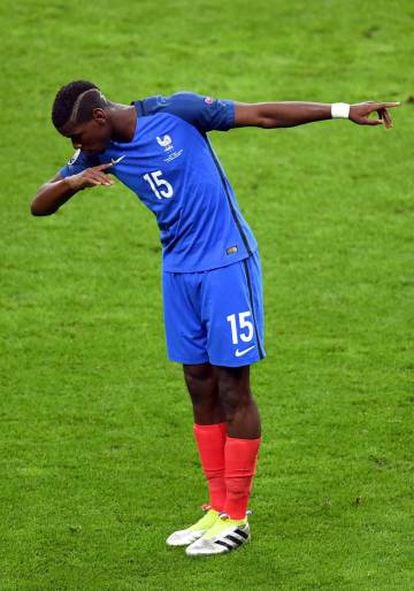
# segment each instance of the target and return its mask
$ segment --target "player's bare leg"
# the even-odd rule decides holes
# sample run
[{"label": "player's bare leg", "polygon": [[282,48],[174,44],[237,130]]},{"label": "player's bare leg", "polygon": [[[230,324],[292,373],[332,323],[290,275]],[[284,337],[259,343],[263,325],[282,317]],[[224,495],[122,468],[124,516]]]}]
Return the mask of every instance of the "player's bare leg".
[{"label": "player's bare leg", "polygon": [[168,545],[178,546],[189,545],[202,536],[214,523],[218,519],[219,513],[223,511],[226,497],[226,489],[224,477],[224,451],[226,440],[226,427],[224,410],[220,402],[218,383],[214,368],[209,363],[183,366],[185,381],[192,401],[194,417],[194,434],[199,452],[201,463],[207,480],[209,492],[209,503],[203,506],[205,515],[189,528],[174,532],[167,540]]},{"label": "player's bare leg", "polygon": [[250,529],[247,520],[247,504],[249,499],[260,443],[261,428],[259,412],[250,390],[249,366],[235,368],[215,367],[215,371],[220,401],[224,411],[227,424],[227,434],[224,451],[224,460],[225,470],[224,479],[226,490],[226,498],[223,511],[213,525],[197,540],[187,548],[186,553],[191,556],[218,554],[227,552],[240,546],[250,539]]},{"label": "player's bare leg", "polygon": [[250,383],[250,366],[242,367],[215,367],[219,392],[220,402],[224,408],[225,418],[227,425],[227,432],[229,437],[244,439],[255,439],[261,437],[261,425],[259,412],[256,404],[251,392]]},{"label": "player's bare leg", "polygon": [[225,413],[220,400],[217,376],[214,367],[208,363],[194,365],[183,365],[184,375],[185,381],[191,398],[195,423],[199,425],[207,425],[225,422]]}]

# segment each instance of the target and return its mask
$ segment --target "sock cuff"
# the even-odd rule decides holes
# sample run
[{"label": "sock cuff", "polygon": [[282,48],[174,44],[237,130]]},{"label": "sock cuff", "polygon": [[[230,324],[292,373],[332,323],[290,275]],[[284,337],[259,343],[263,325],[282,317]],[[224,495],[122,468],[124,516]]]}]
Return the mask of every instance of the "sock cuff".
[{"label": "sock cuff", "polygon": [[238,438],[227,435],[227,442],[233,443],[233,441],[235,445],[250,447],[256,445],[260,445],[262,438],[263,437],[259,437],[254,439]]},{"label": "sock cuff", "polygon": [[226,421],[221,423],[210,424],[204,425],[194,423],[193,427],[194,433],[200,433],[204,432],[206,433],[215,431],[219,431],[221,433],[226,434],[227,432],[227,425]]}]

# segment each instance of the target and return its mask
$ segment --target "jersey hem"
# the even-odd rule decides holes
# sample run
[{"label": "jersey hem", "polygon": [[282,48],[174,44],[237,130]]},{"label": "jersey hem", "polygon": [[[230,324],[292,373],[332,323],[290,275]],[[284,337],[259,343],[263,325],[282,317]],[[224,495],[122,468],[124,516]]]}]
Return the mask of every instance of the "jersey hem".
[{"label": "jersey hem", "polygon": [[240,262],[249,258],[258,251],[258,245],[255,245],[251,251],[244,254],[236,258],[230,260],[221,264],[216,263],[211,265],[188,269],[184,270],[181,268],[171,268],[163,262],[162,265],[162,271],[168,273],[196,273],[200,272],[211,271],[215,269],[226,267],[236,263]]}]

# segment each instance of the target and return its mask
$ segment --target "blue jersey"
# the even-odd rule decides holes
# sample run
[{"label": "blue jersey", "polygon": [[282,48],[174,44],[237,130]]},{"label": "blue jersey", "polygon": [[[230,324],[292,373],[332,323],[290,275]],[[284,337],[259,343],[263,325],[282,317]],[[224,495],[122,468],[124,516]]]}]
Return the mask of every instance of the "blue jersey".
[{"label": "blue jersey", "polygon": [[249,227],[240,212],[234,192],[207,137],[207,132],[211,130],[226,131],[234,126],[234,102],[226,100],[217,100],[187,92],[180,92],[168,97],[156,96],[136,101],[137,121],[134,137],[128,142],[110,142],[105,151],[93,157],[79,151],[59,173],[64,177],[75,174],[89,167],[119,159],[110,172],[132,190],[155,215],[158,223],[163,251],[163,270],[170,272],[197,272],[222,267],[244,259],[257,250],[257,244]]}]

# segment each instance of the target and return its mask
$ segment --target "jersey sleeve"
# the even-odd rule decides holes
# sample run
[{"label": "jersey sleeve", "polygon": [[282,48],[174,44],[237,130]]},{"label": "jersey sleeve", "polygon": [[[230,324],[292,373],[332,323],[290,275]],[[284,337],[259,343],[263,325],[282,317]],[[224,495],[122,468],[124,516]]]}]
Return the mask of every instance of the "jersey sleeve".
[{"label": "jersey sleeve", "polygon": [[144,116],[154,114],[157,112],[163,112],[175,115],[190,123],[203,132],[214,130],[226,131],[234,127],[234,101],[223,99],[215,99],[209,96],[200,95],[189,92],[179,92],[167,97],[160,95],[148,98],[138,102],[139,109]]},{"label": "jersey sleeve", "polygon": [[91,158],[84,154],[81,150],[77,150],[67,164],[59,170],[59,173],[63,178],[77,174],[90,167],[99,164],[99,162],[94,163]]}]

